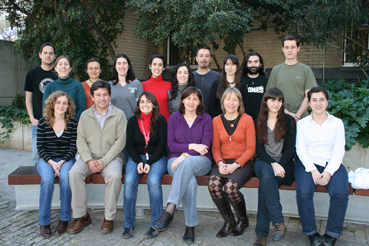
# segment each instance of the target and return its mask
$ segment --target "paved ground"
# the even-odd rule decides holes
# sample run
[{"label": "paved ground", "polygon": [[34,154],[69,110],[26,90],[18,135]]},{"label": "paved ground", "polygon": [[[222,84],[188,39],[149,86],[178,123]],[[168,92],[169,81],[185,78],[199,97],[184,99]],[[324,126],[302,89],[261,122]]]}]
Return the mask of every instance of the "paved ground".
[{"label": "paved ground", "polygon": [[[57,236],[53,235],[50,239],[44,239],[39,236],[39,227],[37,223],[38,211],[15,211],[14,192],[13,187],[7,186],[7,175],[17,167],[28,163],[30,166],[31,152],[4,149],[0,149],[0,246],[52,245],[93,246],[113,246],[117,245],[138,246],[174,246],[187,245],[182,242],[182,237],[184,229],[183,220],[183,214],[180,210],[176,215],[175,218],[168,231],[161,233],[157,238],[150,240],[144,240],[142,235],[148,228],[148,224],[150,220],[150,215],[148,209],[145,213],[145,217],[137,220],[137,226],[134,238],[127,240],[121,238],[123,220],[122,219],[123,211],[119,209],[119,215],[115,222],[116,227],[113,233],[108,235],[102,235],[99,230],[103,217],[103,211],[95,209],[91,211],[93,223],[78,235],[73,235],[65,234],[61,236]],[[255,226],[255,216],[250,214],[250,219],[251,225],[243,235],[238,237],[230,237],[223,239],[219,239],[215,238],[215,234],[222,225],[221,219],[218,213],[214,212],[200,212],[200,224],[196,229],[196,241],[194,245],[203,246],[236,246],[240,245],[245,246],[251,245],[255,238],[254,230]],[[337,246],[369,246],[369,225],[361,225],[346,223],[341,239],[337,242]],[[269,245],[282,246],[302,246],[309,245],[307,239],[301,232],[301,227],[298,219],[294,218],[286,218],[288,233],[285,239],[279,242],[273,242],[269,241]],[[58,210],[54,210],[52,214],[52,227],[55,228],[57,222]],[[317,220],[320,232],[324,232],[326,220]],[[366,212],[362,212],[367,216]]]}]

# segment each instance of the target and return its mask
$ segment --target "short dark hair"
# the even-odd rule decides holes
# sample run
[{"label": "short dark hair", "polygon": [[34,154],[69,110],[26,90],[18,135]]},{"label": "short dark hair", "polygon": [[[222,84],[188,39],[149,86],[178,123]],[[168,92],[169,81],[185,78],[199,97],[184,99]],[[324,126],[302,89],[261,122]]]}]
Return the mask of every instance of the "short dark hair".
[{"label": "short dark hair", "polygon": [[309,90],[307,94],[308,100],[310,102],[312,94],[315,93],[317,93],[322,92],[325,96],[328,101],[328,95],[327,91],[323,88],[318,86],[316,87],[314,87]]},{"label": "short dark hair", "polygon": [[55,53],[55,48],[53,44],[50,42],[46,42],[42,44],[41,45],[39,51],[39,53],[43,53],[42,52],[44,48],[44,47],[49,46],[53,48],[53,49]]},{"label": "short dark hair", "polygon": [[110,84],[105,81],[101,80],[97,80],[99,81],[94,82],[91,87],[90,90],[91,96],[94,96],[94,91],[95,91],[100,88],[104,88],[107,89],[108,92],[111,97],[111,88]]},{"label": "short dark hair", "polygon": [[86,63],[86,70],[87,68],[89,63],[94,62],[100,63],[99,64],[101,67],[101,63],[99,59],[95,57],[91,57],[93,58],[88,59]]},{"label": "short dark hair", "polygon": [[296,41],[297,48],[298,47],[299,47],[301,43],[300,39],[296,36],[291,34],[289,34],[285,36],[284,37],[281,41],[282,45],[283,48],[284,46],[284,42],[288,40],[294,41],[292,40]]},{"label": "short dark hair", "polygon": [[204,49],[209,50],[210,54],[211,54],[211,50],[209,46],[204,45],[204,46],[199,47],[196,52],[196,57],[198,54],[199,50]]},{"label": "short dark hair", "polygon": [[155,54],[151,56],[149,60],[149,65],[151,65],[154,59],[157,58],[161,59],[163,63],[163,66],[165,66],[165,59],[163,55],[159,54]]},{"label": "short dark hair", "polygon": [[127,60],[128,64],[128,69],[126,77],[126,82],[129,83],[134,80],[135,80],[136,77],[134,72],[132,64],[129,58],[126,54],[122,53],[121,53],[117,55],[114,61],[112,75],[113,73],[113,79],[111,80],[115,81],[113,83],[114,85],[118,83],[119,81],[118,74],[115,67],[116,67],[117,60],[120,58],[123,58]]},{"label": "short dark hair", "polygon": [[203,98],[201,92],[198,88],[191,86],[184,90],[181,96],[181,99],[179,109],[178,111],[182,114],[186,113],[185,112],[185,108],[183,102],[183,100],[192,94],[195,94],[199,99],[200,103],[197,108],[196,110],[196,114],[198,115],[203,114],[205,106],[204,108]]}]

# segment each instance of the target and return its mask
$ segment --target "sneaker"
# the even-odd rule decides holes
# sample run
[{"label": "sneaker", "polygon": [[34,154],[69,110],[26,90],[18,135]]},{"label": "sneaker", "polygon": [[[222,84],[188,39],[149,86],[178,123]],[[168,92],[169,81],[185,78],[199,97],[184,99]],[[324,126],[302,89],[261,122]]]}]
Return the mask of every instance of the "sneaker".
[{"label": "sneaker", "polygon": [[128,239],[133,237],[133,235],[134,227],[130,227],[128,228],[124,228],[124,232],[123,230],[122,236],[124,239]]}]

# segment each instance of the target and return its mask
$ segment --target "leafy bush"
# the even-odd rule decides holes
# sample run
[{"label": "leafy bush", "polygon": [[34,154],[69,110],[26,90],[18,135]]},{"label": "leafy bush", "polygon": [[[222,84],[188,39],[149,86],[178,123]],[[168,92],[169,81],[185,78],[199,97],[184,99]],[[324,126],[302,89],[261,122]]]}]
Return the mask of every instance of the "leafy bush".
[{"label": "leafy bush", "polygon": [[323,84],[323,87],[328,91],[330,104],[329,102],[328,112],[342,119],[345,126],[346,148],[348,151],[356,143],[360,144],[365,148],[369,147],[369,79],[356,82],[350,82],[343,80],[332,80]]}]

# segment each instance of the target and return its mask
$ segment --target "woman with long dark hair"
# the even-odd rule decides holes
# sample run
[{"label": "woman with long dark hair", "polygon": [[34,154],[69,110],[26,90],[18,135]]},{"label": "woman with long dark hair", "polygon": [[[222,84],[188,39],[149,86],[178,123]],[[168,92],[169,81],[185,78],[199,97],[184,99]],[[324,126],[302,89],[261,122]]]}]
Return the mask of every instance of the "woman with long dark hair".
[{"label": "woman with long dark hair", "polygon": [[259,180],[257,222],[255,231],[256,231],[257,238],[254,244],[255,246],[262,245],[266,245],[270,221],[273,225],[272,239],[277,241],[283,238],[286,231],[279,194],[279,187],[281,184],[290,185],[293,181],[295,149],[296,129],[295,120],[290,116],[284,113],[284,97],[282,91],[276,88],[270,88],[265,93],[262,100],[259,114],[257,120],[257,131],[256,160],[254,166],[255,173]]},{"label": "woman with long dark hair", "polygon": [[224,92],[227,88],[237,88],[240,92],[243,97],[244,88],[241,82],[241,72],[239,60],[236,55],[230,54],[225,57],[222,70],[220,79],[217,84],[216,82],[211,89],[210,94],[208,109],[210,116],[214,117],[222,113],[220,101],[222,96]]},{"label": "woman with long dark hair", "polygon": [[116,56],[113,67],[113,78],[110,82],[111,86],[111,103],[115,106],[122,110],[125,114],[126,118],[129,119],[134,115],[136,110],[138,97],[142,94],[143,88],[139,80],[136,79],[132,64],[129,58],[126,54],[122,53]]},{"label": "woman with long dark hair", "polygon": [[[167,136],[167,124],[165,119],[160,113],[159,105],[154,95],[149,92],[143,92],[138,100],[136,114],[128,121],[127,132],[127,150],[129,157],[125,171],[125,181],[123,194],[124,220],[124,227],[123,238],[127,239],[133,237],[133,230],[135,226],[135,214],[138,183],[140,178],[145,174],[149,177],[147,181],[150,200],[151,214],[151,227],[157,221],[162,213],[163,207],[163,203],[161,181],[162,176],[166,172]],[[149,238],[153,237],[154,230],[151,228],[145,233],[145,237]]]},{"label": "woman with long dark hair", "polygon": [[197,186],[197,181],[195,176],[201,176],[206,174],[210,171],[211,165],[211,158],[209,149],[211,144],[212,134],[212,127],[211,118],[208,114],[204,112],[204,107],[200,90],[194,87],[189,87],[182,92],[180,110],[172,114],[169,119],[168,124],[168,145],[170,153],[167,168],[169,173],[173,178],[167,202],[167,208],[162,214],[159,221],[152,227],[157,231],[163,231],[167,229],[172,220],[177,206],[182,202],[184,210],[185,224],[185,232],[183,238],[184,241],[193,243],[195,238],[195,228],[198,224],[198,218],[196,206]]},{"label": "woman with long dark hair", "polygon": [[[221,100],[222,114],[213,119],[213,136],[212,151],[214,160],[216,164],[213,168],[209,178],[209,183],[208,188],[213,201],[217,207],[224,220],[224,225],[216,234],[217,237],[225,237],[229,235],[237,236],[243,234],[244,230],[249,226],[245,200],[240,190],[247,181],[251,178],[253,169],[252,162],[250,161],[253,157],[255,152],[255,129],[252,117],[244,113],[244,107],[242,97],[240,91],[236,88],[227,88],[222,95]],[[234,208],[237,220],[235,218],[230,205]]]},{"label": "woman with long dark hair", "polygon": [[74,119],[75,109],[74,103],[70,96],[65,92],[61,91],[56,91],[49,96],[46,100],[43,115],[39,122],[37,132],[37,146],[40,157],[37,167],[38,172],[41,177],[40,192],[39,220],[40,228],[40,235],[48,239],[51,235],[50,222],[51,224],[51,205],[54,187],[54,181],[55,177],[59,177],[60,193],[60,212],[59,221],[56,228],[56,233],[61,234],[65,232],[69,221],[71,217],[71,192],[69,184],[69,171],[72,167],[74,163],[77,150],[76,146],[77,128],[77,123]]},{"label": "woman with long dark hair", "polygon": [[164,56],[157,54],[150,57],[149,63],[149,67],[151,74],[151,76],[149,80],[142,82],[143,87],[144,91],[149,91],[154,94],[160,106],[160,112],[168,121],[169,115],[170,117],[168,102],[168,93],[172,87],[170,82],[163,79],[162,74],[164,70]]},{"label": "woman with long dark hair", "polygon": [[195,87],[195,82],[193,76],[193,74],[190,68],[187,64],[182,63],[176,67],[175,76],[171,82],[172,83],[172,87],[170,91],[169,92],[169,113],[173,113],[178,111],[181,100],[180,101],[181,97],[183,91],[187,88],[191,86]]}]

